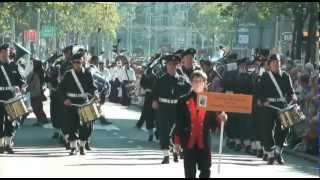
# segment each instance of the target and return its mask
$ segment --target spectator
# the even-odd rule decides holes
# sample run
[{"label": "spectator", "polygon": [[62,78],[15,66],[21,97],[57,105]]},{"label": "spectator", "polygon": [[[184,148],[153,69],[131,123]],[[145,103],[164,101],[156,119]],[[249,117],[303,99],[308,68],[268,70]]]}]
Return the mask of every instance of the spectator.
[{"label": "spectator", "polygon": [[37,120],[37,122],[32,126],[41,126],[49,122],[47,119],[46,115],[43,110],[43,103],[46,99],[43,88],[44,82],[44,69],[43,69],[41,61],[33,59],[33,71],[31,75],[30,79],[28,79],[28,85],[29,85],[27,90],[30,91],[31,103],[32,108],[34,113],[35,113]]}]

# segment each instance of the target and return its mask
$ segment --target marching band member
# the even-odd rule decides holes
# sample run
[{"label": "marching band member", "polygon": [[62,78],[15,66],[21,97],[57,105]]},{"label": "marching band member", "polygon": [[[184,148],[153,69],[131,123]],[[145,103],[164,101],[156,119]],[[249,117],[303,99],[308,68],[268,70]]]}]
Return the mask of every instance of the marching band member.
[{"label": "marching band member", "polygon": [[271,70],[261,76],[261,85],[258,90],[258,98],[264,106],[262,111],[263,115],[263,120],[264,128],[263,137],[264,147],[268,155],[268,165],[273,165],[275,160],[280,164],[285,164],[282,155],[283,145],[287,136],[289,132],[288,128],[281,129],[281,123],[278,118],[279,118],[278,110],[271,108],[270,105],[281,109],[284,108],[286,103],[292,101],[296,102],[297,98],[294,92],[290,75],[285,72],[281,71],[281,63],[280,58],[276,55],[271,55],[268,61]]},{"label": "marching band member", "polygon": [[[23,85],[25,85],[25,81],[23,79],[16,66],[15,66],[9,62],[9,44],[4,44],[0,46],[0,100],[5,101],[15,97],[17,91],[24,92]],[[9,120],[7,112],[5,111],[4,104],[0,102],[0,154],[6,152],[10,153],[8,154],[13,154],[14,152],[12,148],[13,142],[12,144],[12,139],[15,133],[15,129],[12,121]]]},{"label": "marching band member", "polygon": [[88,100],[88,96],[95,97],[96,91],[97,89],[94,84],[92,76],[88,69],[85,69],[82,64],[84,60],[84,54],[78,53],[72,56],[72,69],[67,72],[62,82],[61,83],[61,87],[62,93],[64,97],[64,104],[66,108],[66,115],[67,115],[66,119],[68,127],[67,126],[68,131],[71,150],[70,155],[74,155],[77,154],[78,148],[78,139],[80,139],[80,154],[85,156],[85,147],[86,143],[92,132],[90,124],[82,124],[78,113],[78,109],[71,104],[84,104]]},{"label": "marching band member", "polygon": [[164,154],[164,158],[161,164],[169,164],[169,155],[170,137],[170,133],[174,123],[176,119],[176,110],[177,106],[178,98],[183,95],[191,89],[185,78],[177,73],[177,67],[180,62],[180,58],[175,55],[168,55],[163,58],[167,61],[166,66],[166,72],[155,84],[152,91],[152,100],[153,98],[152,106],[156,111],[156,118],[158,129],[160,143],[160,147]]}]

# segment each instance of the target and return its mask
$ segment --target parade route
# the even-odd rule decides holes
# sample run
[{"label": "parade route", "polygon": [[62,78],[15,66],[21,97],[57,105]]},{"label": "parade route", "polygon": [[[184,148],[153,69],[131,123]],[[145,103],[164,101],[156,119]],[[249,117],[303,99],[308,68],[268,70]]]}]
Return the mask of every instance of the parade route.
[{"label": "parade route", "polygon": [[[97,121],[91,143],[94,150],[87,152],[87,156],[69,156],[69,152],[56,141],[50,138],[54,131],[48,124],[46,128],[36,127],[32,127],[33,119],[27,119],[22,129],[18,130],[15,143],[16,154],[12,155],[4,154],[0,155],[0,177],[74,177],[137,178],[157,177],[162,178],[174,177],[175,178],[184,177],[183,164],[181,160],[177,163],[173,162],[172,157],[169,165],[161,165],[162,155],[157,142],[147,142],[147,132],[134,128],[136,122],[140,115],[139,109],[135,107],[128,108],[118,105],[108,103],[104,106],[107,117],[114,123],[111,125],[103,126]],[[225,149],[222,159],[222,170],[220,175],[217,174],[218,155],[216,154],[218,150],[218,142],[219,136],[215,134],[213,140],[213,164],[211,169],[212,173],[212,177],[237,177],[245,178],[256,177],[305,178],[309,177],[314,178],[318,177],[316,164],[290,155],[285,155],[286,165],[282,166],[277,165],[269,166],[264,161],[252,156],[246,155],[242,152],[235,152]],[[47,102],[44,110],[48,111]],[[130,116],[126,119],[126,114],[130,114]],[[28,117],[33,118],[33,114]]]}]

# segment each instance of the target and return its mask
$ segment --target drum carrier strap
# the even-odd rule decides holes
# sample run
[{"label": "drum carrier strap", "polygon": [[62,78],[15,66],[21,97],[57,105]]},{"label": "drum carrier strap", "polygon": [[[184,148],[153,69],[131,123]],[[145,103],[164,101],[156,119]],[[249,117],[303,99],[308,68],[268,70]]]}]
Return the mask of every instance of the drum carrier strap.
[{"label": "drum carrier strap", "polygon": [[[286,99],[285,99],[281,90],[274,76],[271,71],[268,71],[268,73],[272,81],[275,86],[280,97],[280,98],[285,100],[286,102]],[[273,106],[269,106],[273,108],[275,107]],[[281,108],[277,108],[278,110]]]},{"label": "drum carrier strap", "polygon": [[1,69],[5,77],[9,87],[13,86],[12,85],[12,84],[5,69],[4,66],[1,65]]},{"label": "drum carrier strap", "polygon": [[[76,75],[75,71],[74,70],[73,68],[71,71],[71,72],[74,79],[81,93],[81,94],[85,94],[84,90],[77,76]],[[88,98],[87,96],[87,100],[88,102]]]}]

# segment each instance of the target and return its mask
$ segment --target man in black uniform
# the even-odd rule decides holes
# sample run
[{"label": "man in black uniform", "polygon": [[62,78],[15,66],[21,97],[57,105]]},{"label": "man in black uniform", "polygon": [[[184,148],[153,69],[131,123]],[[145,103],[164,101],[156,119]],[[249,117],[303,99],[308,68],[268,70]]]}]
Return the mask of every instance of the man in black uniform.
[{"label": "man in black uniform", "polygon": [[[287,102],[297,101],[297,98],[294,92],[290,76],[285,72],[281,71],[281,63],[280,58],[276,55],[271,55],[268,62],[271,70],[261,76],[261,85],[258,90],[258,97],[261,101],[264,106],[263,109],[263,122],[264,126],[263,139],[265,149],[268,155],[268,164],[272,166],[275,160],[280,164],[285,163],[281,155],[284,143],[289,131],[289,128],[281,129],[281,123],[279,119],[278,110],[274,109],[269,106],[270,105],[277,107],[281,109],[286,107]],[[280,93],[278,91],[275,84],[272,79],[276,81],[279,87]],[[283,97],[279,94],[282,93]]]},{"label": "man in black uniform", "polygon": [[59,138],[60,135],[60,140],[65,146],[68,151],[70,149],[70,145],[68,140],[69,136],[67,130],[66,118],[66,114],[65,109],[63,105],[63,96],[61,90],[59,89],[59,85],[61,82],[66,72],[72,68],[71,61],[72,55],[73,45],[70,45],[63,49],[64,59],[58,61],[54,63],[54,67],[52,68],[53,72],[51,72],[47,78],[48,82],[50,82],[51,89],[50,98],[50,112],[51,118],[53,125],[55,128],[60,130],[61,134],[57,132],[53,135],[53,138]]},{"label": "man in black uniform", "polygon": [[190,48],[182,52],[181,50],[176,51],[175,54],[181,57],[181,69],[178,69],[178,73],[181,75],[188,77],[188,82],[190,85],[191,87],[191,83],[190,80],[192,72],[196,70],[200,70],[202,68],[194,66],[194,55],[196,54],[196,50],[192,48]]},{"label": "man in black uniform", "polygon": [[169,153],[170,139],[169,135],[175,121],[176,115],[176,107],[178,100],[178,98],[185,94],[189,92],[191,86],[187,83],[185,78],[177,73],[177,65],[179,64],[180,58],[174,55],[168,55],[163,58],[167,61],[166,68],[166,73],[156,82],[154,87],[152,91],[152,97],[153,101],[152,103],[152,107],[157,110],[156,115],[156,120],[158,124],[158,128],[161,151],[162,149],[164,154],[164,158],[162,164],[169,164]]},{"label": "man in black uniform", "polygon": [[91,134],[92,128],[91,130],[90,124],[82,124],[78,112],[78,108],[70,105],[73,104],[82,104],[86,103],[89,99],[90,96],[96,98],[97,89],[94,84],[92,76],[88,69],[86,69],[82,66],[83,60],[83,53],[78,53],[72,56],[72,63],[73,69],[68,71],[67,72],[61,84],[61,90],[64,97],[64,104],[66,108],[66,116],[67,114],[66,122],[67,120],[69,138],[71,150],[70,155],[73,155],[77,153],[78,145],[78,139],[80,139],[80,154],[85,156],[85,146],[87,141]]},{"label": "man in black uniform", "polygon": [[[16,65],[10,64],[9,59],[9,44],[3,44],[0,48],[0,100],[5,101],[15,97],[17,91],[25,91],[22,86],[26,84],[19,72]],[[13,154],[14,152],[12,148],[12,138],[15,133],[15,129],[12,121],[8,121],[8,115],[5,110],[3,103],[0,103],[0,154],[6,151],[10,154]]]},{"label": "man in black uniform", "polygon": [[151,67],[146,73],[147,74],[143,74],[140,83],[141,87],[144,89],[145,93],[145,98],[142,112],[139,120],[136,125],[137,128],[141,128],[144,122],[146,122],[146,127],[148,131],[149,135],[148,141],[153,141],[153,137],[154,119],[154,111],[152,107],[152,88],[157,78],[152,72],[152,71]]}]

